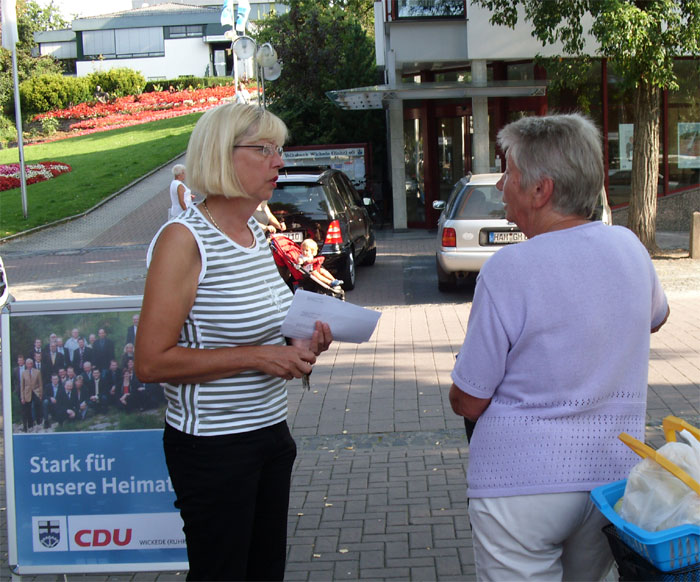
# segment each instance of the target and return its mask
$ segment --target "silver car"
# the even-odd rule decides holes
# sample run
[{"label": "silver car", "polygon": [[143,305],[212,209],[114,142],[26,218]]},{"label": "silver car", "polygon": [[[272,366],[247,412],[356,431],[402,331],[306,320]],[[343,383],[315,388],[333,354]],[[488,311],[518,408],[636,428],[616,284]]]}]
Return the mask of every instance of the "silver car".
[{"label": "silver car", "polygon": [[[505,245],[516,243],[525,240],[525,236],[515,224],[506,220],[501,191],[495,187],[501,177],[501,173],[466,175],[455,185],[446,202],[441,200],[433,202],[433,208],[442,211],[438,221],[438,234],[436,260],[438,287],[440,291],[448,291],[454,289],[458,279],[474,278],[488,258]],[[602,191],[592,219],[602,220],[607,224],[612,224],[610,208],[607,202],[604,189]]]}]

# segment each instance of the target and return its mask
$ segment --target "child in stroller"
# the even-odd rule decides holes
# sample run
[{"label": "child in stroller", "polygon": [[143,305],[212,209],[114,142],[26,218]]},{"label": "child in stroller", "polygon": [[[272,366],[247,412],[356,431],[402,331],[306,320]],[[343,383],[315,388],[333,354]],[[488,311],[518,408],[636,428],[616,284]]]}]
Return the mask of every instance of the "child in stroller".
[{"label": "child in stroller", "polygon": [[318,250],[318,244],[312,239],[307,238],[301,242],[301,253],[299,257],[298,262],[302,269],[308,273],[314,278],[328,285],[333,288],[343,284],[343,281],[335,278],[329,271],[322,267],[324,261],[324,257],[316,257]]},{"label": "child in stroller", "polygon": [[[343,282],[335,279],[327,270],[319,266],[324,258],[312,256],[317,262],[318,267],[313,268],[313,263],[309,263],[308,258],[304,260],[302,247],[282,234],[270,234],[269,240],[273,256],[281,276],[293,292],[300,288],[310,291],[333,296],[344,300],[344,292],[341,286]],[[319,273],[319,267],[326,275]],[[304,242],[311,240],[307,238]],[[339,281],[332,285],[335,281]]]}]

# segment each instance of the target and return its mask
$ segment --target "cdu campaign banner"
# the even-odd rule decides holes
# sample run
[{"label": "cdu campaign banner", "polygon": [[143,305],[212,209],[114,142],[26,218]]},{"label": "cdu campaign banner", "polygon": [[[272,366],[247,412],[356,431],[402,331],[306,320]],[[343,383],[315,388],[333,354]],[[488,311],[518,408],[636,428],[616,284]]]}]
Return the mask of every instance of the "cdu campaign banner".
[{"label": "cdu campaign banner", "polygon": [[[175,496],[164,459],[162,443],[165,404],[161,385],[141,383],[133,372],[133,324],[138,322],[141,297],[21,302],[6,304],[1,316],[2,384],[11,388],[3,391],[4,433],[7,495],[9,564],[15,574],[126,572],[184,570],[188,568],[182,520],[174,506]],[[23,371],[29,368],[47,379],[36,402],[23,403],[21,397]],[[74,336],[81,347],[71,352],[71,340],[56,342]],[[107,366],[103,369],[89,361],[81,362],[82,354]],[[107,350],[109,362],[97,358],[100,349]],[[62,344],[63,358],[56,353],[56,343]]]}]

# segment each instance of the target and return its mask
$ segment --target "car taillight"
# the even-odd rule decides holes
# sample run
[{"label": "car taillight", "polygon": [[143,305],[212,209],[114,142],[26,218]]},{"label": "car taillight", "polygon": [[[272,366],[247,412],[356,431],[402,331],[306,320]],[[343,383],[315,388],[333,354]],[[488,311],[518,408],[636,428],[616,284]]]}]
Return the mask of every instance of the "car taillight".
[{"label": "car taillight", "polygon": [[456,233],[455,228],[447,227],[443,229],[442,236],[442,243],[441,243],[443,247],[456,247]]},{"label": "car taillight", "polygon": [[342,245],[343,243],[342,235],[339,222],[338,220],[334,220],[329,224],[324,244],[336,245]]}]

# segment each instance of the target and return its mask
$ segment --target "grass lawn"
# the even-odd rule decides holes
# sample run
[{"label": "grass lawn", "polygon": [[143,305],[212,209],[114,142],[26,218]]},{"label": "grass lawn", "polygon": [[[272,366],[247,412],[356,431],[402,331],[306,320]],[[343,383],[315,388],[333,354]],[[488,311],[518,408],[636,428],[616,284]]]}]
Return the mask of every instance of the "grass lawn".
[{"label": "grass lawn", "polygon": [[[145,174],[185,151],[192,130],[202,112],[169,119],[37,145],[24,146],[25,162],[56,161],[67,163],[72,167],[72,171],[49,180],[27,186],[28,219],[23,216],[20,188],[0,192],[0,238],[83,212]],[[0,164],[17,163],[19,154],[17,148],[0,150]]]}]

